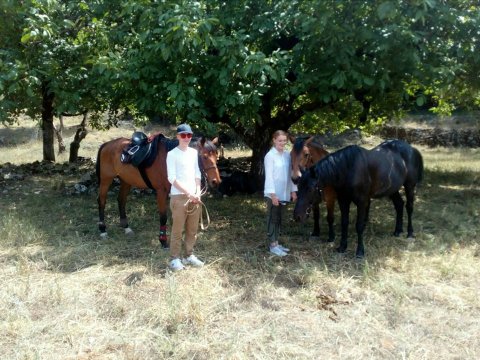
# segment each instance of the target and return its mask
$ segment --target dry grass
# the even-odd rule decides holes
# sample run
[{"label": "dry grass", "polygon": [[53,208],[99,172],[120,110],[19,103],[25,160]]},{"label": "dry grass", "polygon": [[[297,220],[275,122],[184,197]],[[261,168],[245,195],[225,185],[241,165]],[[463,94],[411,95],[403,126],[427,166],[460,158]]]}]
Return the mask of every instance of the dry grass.
[{"label": "dry grass", "polygon": [[[67,196],[58,188],[59,177],[32,176],[22,181],[0,181],[0,346],[3,359],[316,359],[480,359],[480,304],[477,297],[480,292],[479,241],[480,153],[478,149],[421,149],[425,158],[426,178],[418,193],[414,219],[417,236],[415,242],[389,236],[394,222],[392,204],[380,200],[372,203],[371,221],[366,230],[366,261],[354,261],[355,238],[352,227],[348,254],[337,256],[332,246],[307,239],[308,227],[289,222],[284,239],[292,249],[292,255],[284,259],[271,258],[264,250],[264,206],[261,197],[235,196],[227,199],[207,198],[206,202],[213,222],[210,228],[200,235],[196,253],[208,263],[205,267],[172,274],[166,270],[168,255],[155,244],[159,224],[152,195],[131,195],[129,203],[130,222],[137,235],[126,239],[118,225],[115,196],[110,196],[107,210],[110,236],[106,241],[99,238],[96,226],[97,213],[95,195]],[[29,163],[41,159],[41,143],[30,127],[20,130],[12,129],[14,136],[2,150],[2,162]],[[130,135],[132,129],[120,128],[106,134],[93,132],[81,143],[80,156],[94,157],[98,145],[109,138]],[[227,156],[249,155],[243,149],[227,151]]]}]

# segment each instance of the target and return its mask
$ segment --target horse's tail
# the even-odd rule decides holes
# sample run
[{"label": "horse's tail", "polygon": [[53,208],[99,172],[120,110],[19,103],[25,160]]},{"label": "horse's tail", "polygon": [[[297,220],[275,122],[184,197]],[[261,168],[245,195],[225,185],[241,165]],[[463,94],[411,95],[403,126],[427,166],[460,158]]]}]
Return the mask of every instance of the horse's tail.
[{"label": "horse's tail", "polygon": [[415,155],[417,162],[417,166],[418,176],[417,183],[421,183],[423,181],[424,175],[424,165],[423,158],[419,150],[415,148],[413,148],[413,151]]},{"label": "horse's tail", "polygon": [[96,170],[97,182],[99,186],[100,184],[101,177],[100,174],[101,165],[100,162],[100,158],[101,152],[103,148],[106,144],[107,143],[105,143],[100,146],[100,147],[97,154],[96,167],[95,166]]}]

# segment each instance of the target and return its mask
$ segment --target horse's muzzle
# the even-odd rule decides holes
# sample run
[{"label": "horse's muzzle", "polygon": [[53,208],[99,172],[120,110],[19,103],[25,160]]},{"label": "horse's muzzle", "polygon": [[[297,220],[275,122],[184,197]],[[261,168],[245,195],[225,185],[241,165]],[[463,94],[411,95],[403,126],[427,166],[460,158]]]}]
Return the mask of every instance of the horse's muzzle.
[{"label": "horse's muzzle", "polygon": [[306,221],[306,220],[309,216],[311,212],[311,206],[307,208],[305,212],[300,212],[294,211],[293,217],[296,222],[300,222],[302,223]]}]

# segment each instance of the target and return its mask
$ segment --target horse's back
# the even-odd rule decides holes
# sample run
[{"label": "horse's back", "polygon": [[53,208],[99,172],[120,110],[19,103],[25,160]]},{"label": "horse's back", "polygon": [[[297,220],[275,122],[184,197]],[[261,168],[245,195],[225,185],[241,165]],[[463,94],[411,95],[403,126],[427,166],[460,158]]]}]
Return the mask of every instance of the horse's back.
[{"label": "horse's back", "polygon": [[372,192],[372,197],[381,197],[391,195],[396,192],[403,186],[414,186],[421,179],[423,172],[423,161],[420,152],[409,144],[401,140],[387,140],[370,151],[369,156],[369,164],[374,186]]},{"label": "horse's back", "polygon": [[379,145],[378,147],[382,147],[386,149],[389,149],[394,152],[399,154],[399,155],[403,160],[407,169],[408,174],[407,175],[408,181],[416,183],[420,182],[423,178],[423,158],[419,150],[414,147],[405,141],[398,139],[394,139],[392,140],[388,140]]},{"label": "horse's back", "polygon": [[[141,175],[139,169],[129,163],[122,163],[121,158],[121,154],[131,141],[129,138],[118,138],[104,143],[99,150],[97,161],[97,175],[100,181],[110,182],[117,176],[123,181],[132,186],[140,188],[146,188],[148,187]],[[145,171],[155,188],[155,184],[159,179],[156,178],[155,174],[149,174],[150,170],[146,169]],[[166,166],[160,166],[163,170]]]}]

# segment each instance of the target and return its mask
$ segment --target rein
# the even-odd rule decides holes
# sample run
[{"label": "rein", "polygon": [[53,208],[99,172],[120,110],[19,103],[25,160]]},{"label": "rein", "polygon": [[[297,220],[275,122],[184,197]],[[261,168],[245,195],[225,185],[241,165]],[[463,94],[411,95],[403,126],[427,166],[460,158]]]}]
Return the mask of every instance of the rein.
[{"label": "rein", "polygon": [[[193,213],[197,209],[199,205],[204,207],[202,208],[205,209],[206,217],[206,221],[207,225],[205,227],[203,219],[203,212],[201,208],[200,223],[201,230],[207,230],[209,226],[211,221],[209,215],[208,210],[205,204],[200,200],[200,202],[196,204],[192,204],[189,198],[185,203],[184,205],[187,209],[186,208],[187,215]],[[200,197],[206,193],[206,188],[203,188],[200,193]]]}]

